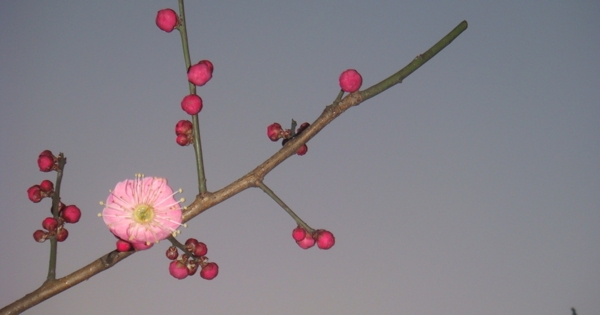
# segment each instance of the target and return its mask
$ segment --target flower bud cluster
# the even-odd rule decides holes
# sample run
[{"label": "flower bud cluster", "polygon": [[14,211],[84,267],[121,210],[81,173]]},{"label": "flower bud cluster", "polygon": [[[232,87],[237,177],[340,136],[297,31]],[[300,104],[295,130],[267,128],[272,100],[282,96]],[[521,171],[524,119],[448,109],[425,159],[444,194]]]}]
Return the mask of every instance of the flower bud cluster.
[{"label": "flower bud cluster", "polygon": [[[188,81],[197,86],[202,86],[208,82],[212,77],[213,70],[214,68],[212,63],[208,60],[202,60],[196,64],[191,66],[188,70]],[[180,120],[177,124],[175,129],[176,137],[176,143],[183,147],[189,145],[194,142],[193,131],[193,123],[188,120]],[[203,109],[203,100],[198,94],[189,94],[184,97],[180,103],[182,110],[188,114],[193,116],[198,114]]]},{"label": "flower bud cluster", "polygon": [[68,230],[64,226],[65,223],[74,223],[78,222],[81,216],[81,211],[77,206],[73,205],[66,206],[60,202],[60,210],[58,218],[53,217],[49,217],[45,218],[42,222],[42,227],[46,230],[36,230],[33,235],[34,239],[38,242],[43,242],[50,237],[55,236],[57,241],[61,242],[67,239],[68,235]]},{"label": "flower bud cluster", "polygon": [[333,234],[328,231],[323,229],[315,230],[311,233],[308,233],[305,229],[299,226],[292,231],[292,237],[301,248],[306,249],[313,247],[316,243],[320,249],[327,250],[334,246],[335,242],[335,238]]},{"label": "flower bud cluster", "polygon": [[189,238],[185,243],[186,252],[180,255],[176,246],[169,247],[166,252],[167,258],[171,260],[169,267],[169,273],[174,277],[180,280],[195,274],[199,267],[200,269],[200,275],[203,279],[210,280],[214,279],[218,274],[218,265],[213,262],[209,262],[206,256],[207,252],[207,246],[202,242],[200,242],[194,238]]},{"label": "flower bud cluster", "polygon": [[62,242],[68,237],[68,230],[64,226],[65,223],[74,223],[78,222],[81,216],[81,211],[77,206],[73,205],[66,206],[60,202],[59,209],[59,213],[58,218],[50,217],[45,218],[42,222],[42,227],[46,230],[36,230],[33,235],[34,239],[38,242],[43,242],[51,236],[55,236],[57,241]]},{"label": "flower bud cluster", "polygon": [[[68,232],[64,225],[66,223],[74,223],[78,222],[81,216],[81,211],[76,205],[66,205],[59,201],[56,211],[51,207],[52,217],[45,218],[42,222],[42,226],[44,230],[36,230],[33,234],[34,239],[38,242],[43,242],[51,237],[55,237],[57,241],[62,242],[68,237]],[[48,197],[53,198],[60,198],[60,196],[55,196],[55,190],[54,183],[49,180],[43,180],[40,184],[31,186],[27,191],[28,198],[35,203],[39,203],[42,199]],[[66,159],[60,154],[58,158],[49,150],[45,150],[38,156],[38,166],[41,172],[59,171],[59,159]],[[63,161],[63,166],[66,161]]]},{"label": "flower bud cluster", "polygon": [[176,125],[175,129],[176,137],[176,142],[181,146],[186,146],[192,143],[193,141],[193,125],[191,121],[187,120],[180,120]]},{"label": "flower bud cluster", "polygon": [[[310,126],[309,122],[304,122],[298,127],[296,131],[289,129],[283,129],[279,123],[273,123],[267,127],[267,135],[270,140],[274,142],[278,141],[279,139],[283,139],[282,146],[286,144],[290,140],[291,140],[301,134],[304,130]],[[308,148],[307,144],[303,144],[296,152],[296,154],[301,156],[307,153]]]},{"label": "flower bud cluster", "polygon": [[31,201],[35,203],[39,203],[43,198],[47,197],[51,197],[54,193],[54,187],[53,183],[49,180],[44,180],[38,185],[34,185],[30,187],[27,191],[28,197]]}]

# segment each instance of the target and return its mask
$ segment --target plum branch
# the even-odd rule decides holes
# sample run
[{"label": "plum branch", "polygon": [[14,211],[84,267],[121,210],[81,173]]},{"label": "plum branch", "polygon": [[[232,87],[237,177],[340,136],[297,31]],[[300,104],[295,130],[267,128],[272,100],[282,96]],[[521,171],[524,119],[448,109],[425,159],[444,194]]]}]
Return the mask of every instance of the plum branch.
[{"label": "plum branch", "polygon": [[[199,179],[200,193],[183,214],[183,223],[188,221],[216,205],[251,187],[260,188],[266,187],[263,183],[265,176],[276,167],[292,155],[303,145],[315,136],[326,126],[351,107],[356,106],[401,82],[446,47],[468,27],[467,21],[463,21],[450,32],[429,49],[416,57],[408,64],[400,70],[378,83],[366,89],[349,94],[342,98],[342,93],[329,105],[325,107],[321,115],[307,128],[303,132],[286,143],[281,149],[255,168],[230,184],[214,192],[207,191],[203,179]],[[49,279],[38,288],[0,310],[0,315],[17,314],[22,312],[92,277],[97,274],[110,268],[136,252],[125,252],[111,251],[78,270],[66,276],[56,279]]]}]

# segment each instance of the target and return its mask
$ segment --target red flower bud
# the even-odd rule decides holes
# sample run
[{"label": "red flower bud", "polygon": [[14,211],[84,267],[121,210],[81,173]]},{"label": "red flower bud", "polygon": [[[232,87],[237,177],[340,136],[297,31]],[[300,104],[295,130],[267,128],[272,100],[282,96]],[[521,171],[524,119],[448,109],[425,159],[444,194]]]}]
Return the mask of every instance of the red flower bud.
[{"label": "red flower bud", "polygon": [[199,266],[196,260],[192,259],[189,259],[186,264],[186,267],[188,272],[188,276],[190,276],[194,275],[197,270]]},{"label": "red flower bud", "polygon": [[58,224],[57,220],[52,217],[47,217],[47,218],[43,220],[42,225],[43,228],[50,232],[55,231],[58,225]]},{"label": "red flower bud", "polygon": [[214,70],[214,66],[213,66],[212,62],[211,62],[208,60],[202,60],[198,63],[201,64],[205,64],[208,68],[211,74],[212,74],[213,70]]},{"label": "red flower bud", "polygon": [[315,242],[315,241],[310,233],[306,233],[304,239],[300,241],[297,241],[297,243],[301,248],[306,249],[310,248],[310,247],[314,246]]},{"label": "red flower bud", "polygon": [[267,127],[267,134],[270,140],[273,141],[277,141],[281,136],[282,129],[281,125],[277,123],[273,123]]},{"label": "red flower bud", "polygon": [[352,69],[348,69],[341,74],[339,78],[339,83],[342,90],[349,93],[352,93],[356,91],[361,87],[362,83],[362,78],[360,74],[356,70]]},{"label": "red flower bud", "polygon": [[300,156],[301,156],[305,154],[306,154],[308,149],[306,144],[302,145],[297,151],[296,154]]},{"label": "red flower bud", "polygon": [[50,180],[43,180],[39,186],[41,191],[45,193],[47,195],[54,189],[53,184]]},{"label": "red flower bud", "polygon": [[174,10],[170,9],[166,8],[168,9],[163,9],[158,11],[157,13],[156,20],[156,25],[162,30],[169,33],[170,32],[179,24],[177,15]]},{"label": "red flower bud", "polygon": [[34,185],[27,190],[28,197],[32,202],[37,203],[41,201],[43,197],[41,191],[40,186],[38,185]]},{"label": "red flower bud", "polygon": [[40,155],[38,158],[38,166],[41,172],[49,172],[53,170],[55,168],[56,164],[55,158],[52,156],[44,155]]},{"label": "red flower bud", "polygon": [[177,259],[179,255],[178,252],[177,248],[175,246],[171,246],[167,249],[166,254],[167,258],[171,260],[173,260]]},{"label": "red flower bud", "polygon": [[132,248],[132,244],[123,240],[119,239],[116,243],[116,248],[118,252],[126,252],[131,250]]},{"label": "red flower bud", "polygon": [[293,239],[298,242],[303,240],[305,238],[306,232],[302,227],[299,226],[293,230],[292,235]]},{"label": "red flower bud", "polygon": [[187,277],[188,276],[188,272],[187,268],[185,264],[178,260],[177,260],[170,262],[169,269],[169,273],[174,277],[177,279],[183,279]]},{"label": "red flower bud", "polygon": [[202,100],[198,95],[194,94],[190,94],[190,95],[185,96],[181,102],[181,107],[187,114],[191,115],[195,115],[199,113],[202,109],[203,105],[203,101]]},{"label": "red flower bud", "polygon": [[35,241],[40,242],[40,243],[45,241],[47,239],[48,235],[48,233],[44,231],[40,230],[36,230],[33,235]]},{"label": "red flower bud", "polygon": [[73,205],[69,205],[64,208],[60,213],[61,217],[63,218],[65,222],[70,223],[74,223],[78,222],[81,216],[81,212],[79,208],[77,206]]},{"label": "red flower bud", "polygon": [[213,70],[213,66],[211,62],[207,60],[203,60],[196,64],[191,66],[188,70],[188,81],[197,86],[202,86],[208,82],[212,77]]},{"label": "red flower bud", "polygon": [[298,135],[303,132],[306,128],[310,126],[311,125],[307,122],[305,122],[301,124],[298,128],[296,132],[296,135]]},{"label": "red flower bud", "polygon": [[331,248],[335,243],[335,239],[334,235],[330,232],[326,230],[319,230],[318,229],[316,239],[317,237],[317,246],[321,249],[322,249],[326,250]]},{"label": "red flower bud", "polygon": [[207,253],[207,248],[206,244],[202,242],[198,242],[195,246],[195,248],[193,252],[193,254],[197,257],[205,256]]},{"label": "red flower bud", "polygon": [[181,146],[188,146],[190,143],[191,145],[191,137],[187,135],[183,134],[179,134],[176,138],[176,143],[180,145]]},{"label": "red flower bud", "polygon": [[199,275],[203,278],[207,280],[211,280],[215,278],[218,274],[218,266],[215,262],[210,262],[203,266]]},{"label": "red flower bud", "polygon": [[187,120],[181,120],[176,124],[175,131],[176,135],[180,135],[183,134],[187,135],[188,134],[192,134],[193,132],[192,130],[193,126],[192,122],[191,122]]},{"label": "red flower bud", "polygon": [[58,242],[62,242],[67,239],[68,235],[68,231],[65,228],[61,227],[57,229],[56,238]]}]

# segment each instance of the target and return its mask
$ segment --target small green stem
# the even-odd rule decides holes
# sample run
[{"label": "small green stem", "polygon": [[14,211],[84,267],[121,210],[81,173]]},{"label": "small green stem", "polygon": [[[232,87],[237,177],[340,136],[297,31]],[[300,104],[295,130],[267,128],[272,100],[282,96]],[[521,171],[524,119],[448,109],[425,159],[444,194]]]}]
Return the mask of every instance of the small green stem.
[{"label": "small green stem", "polygon": [[[185,17],[184,0],[179,0],[178,2],[179,6],[179,10],[180,16],[179,15],[180,23],[177,27],[180,33],[181,38],[184,57],[185,66],[187,71],[191,65],[191,59],[190,59],[188,43],[186,23]],[[190,82],[189,87],[191,92],[195,92],[195,85]]]},{"label": "small green stem", "polygon": [[297,123],[294,119],[292,119],[291,126],[291,137],[294,137],[296,133],[296,129]]},{"label": "small green stem", "polygon": [[56,272],[57,250],[57,243],[56,236],[50,236],[50,242],[51,246],[50,251],[49,265],[47,277],[46,282],[55,280],[56,278]]},{"label": "small green stem", "polygon": [[362,98],[361,103],[379,94],[397,84],[402,82],[403,79],[407,77],[445,48],[465,30],[467,29],[468,25],[466,20],[460,23],[451,31],[433,46],[425,52],[414,58],[410,63],[400,70],[389,77],[374,85],[362,91],[358,92]]},{"label": "small green stem", "polygon": [[[207,192],[205,174],[204,170],[202,150],[201,145],[201,140],[198,115],[192,115],[193,131],[193,143],[196,159],[197,172],[198,176],[199,193],[201,194]],[[179,8],[180,18],[180,23],[177,28],[180,33],[186,71],[187,72],[191,65],[186,24],[184,5],[184,0],[178,0]],[[196,94],[196,86],[192,83],[188,81],[188,85],[190,94]]]},{"label": "small green stem", "polygon": [[261,181],[258,181],[257,184],[259,188],[260,188],[276,202],[295,220],[297,224],[303,228],[306,232],[311,234],[315,231],[298,216],[292,211],[292,209],[287,206],[274,192]]},{"label": "small green stem", "polygon": [[205,173],[204,174],[203,156],[202,152],[201,139],[199,127],[199,123],[198,114],[192,116],[192,120],[194,128],[193,133],[194,131],[194,146],[196,161],[197,171],[198,177],[199,193],[201,194],[207,192]]},{"label": "small green stem", "polygon": [[337,96],[335,100],[334,100],[332,104],[336,104],[339,103],[342,98],[342,97],[344,93],[343,89],[342,91],[341,89]]},{"label": "small green stem", "polygon": [[194,255],[186,249],[185,245],[180,242],[174,237],[171,234],[167,239],[171,242],[173,246],[175,246],[184,252],[189,257],[195,257],[195,255]]},{"label": "small green stem", "polygon": [[[62,179],[63,170],[66,163],[66,159],[63,153],[59,153],[57,158],[58,162],[57,177],[54,192],[52,196],[52,213],[54,218],[58,220],[58,212],[60,201],[60,190]],[[50,250],[49,265],[47,278],[46,282],[56,280],[56,272],[57,250],[57,243],[56,236],[50,236],[50,242],[51,246]]]}]

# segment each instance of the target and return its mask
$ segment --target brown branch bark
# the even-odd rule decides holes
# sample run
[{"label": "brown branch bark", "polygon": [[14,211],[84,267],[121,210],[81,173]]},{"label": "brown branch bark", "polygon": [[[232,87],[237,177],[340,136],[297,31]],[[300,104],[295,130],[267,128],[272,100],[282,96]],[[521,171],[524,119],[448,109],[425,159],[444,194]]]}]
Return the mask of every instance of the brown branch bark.
[{"label": "brown branch bark", "polygon": [[[266,175],[278,165],[296,152],[298,148],[311,139],[327,125],[351,107],[356,106],[368,99],[377,95],[399,83],[447,46],[465,30],[468,26],[466,21],[462,21],[460,24],[428,50],[415,58],[404,68],[378,83],[366,89],[348,95],[338,102],[328,105],[320,116],[306,129],[297,137],[290,141],[281,149],[253,170],[227,186],[215,192],[206,192],[198,196],[188,207],[183,216],[183,223],[188,221],[210,208],[251,187],[256,187],[258,181],[262,181]],[[121,253],[112,251],[80,269],[62,278],[45,282],[42,286],[18,300],[0,309],[0,315],[18,314],[32,307],[53,296],[58,294],[95,275],[110,268],[136,252]]]}]

